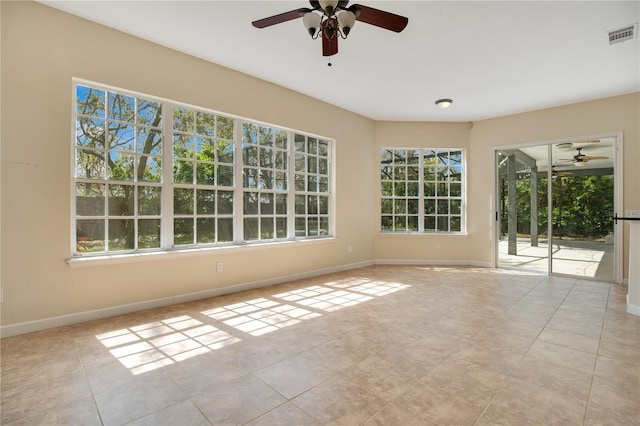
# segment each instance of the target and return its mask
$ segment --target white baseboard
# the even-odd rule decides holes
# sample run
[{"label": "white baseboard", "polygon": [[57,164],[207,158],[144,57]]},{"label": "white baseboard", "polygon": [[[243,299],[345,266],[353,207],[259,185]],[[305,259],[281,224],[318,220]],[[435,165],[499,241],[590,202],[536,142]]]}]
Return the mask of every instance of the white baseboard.
[{"label": "white baseboard", "polygon": [[627,295],[627,313],[629,313],[636,316],[640,316],[640,306],[633,305],[629,303],[629,295]]},{"label": "white baseboard", "polygon": [[432,266],[463,266],[486,267],[490,267],[492,266],[490,262],[483,262],[468,260],[434,260],[412,259],[377,259],[374,264],[381,265],[409,265]]},{"label": "white baseboard", "polygon": [[3,326],[0,327],[0,338],[8,337],[57,327],[61,327],[94,320],[107,318],[130,313],[209,298],[283,283],[300,279],[307,278],[374,265],[375,261],[365,261],[310,271],[230,286],[146,301],[65,315]]}]

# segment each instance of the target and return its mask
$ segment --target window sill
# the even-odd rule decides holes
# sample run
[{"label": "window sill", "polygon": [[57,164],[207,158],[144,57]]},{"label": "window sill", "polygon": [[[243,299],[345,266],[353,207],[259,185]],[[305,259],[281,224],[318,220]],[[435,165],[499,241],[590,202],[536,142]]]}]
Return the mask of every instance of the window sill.
[{"label": "window sill", "polygon": [[79,268],[143,262],[148,261],[162,261],[175,258],[211,255],[217,253],[231,253],[237,251],[270,249],[292,245],[308,245],[315,244],[332,243],[336,241],[336,237],[327,237],[323,238],[289,241],[282,241],[254,244],[250,243],[244,244],[238,244],[218,247],[188,248],[180,248],[172,250],[154,251],[133,253],[87,256],[78,256],[67,259],[66,262],[70,268]]}]

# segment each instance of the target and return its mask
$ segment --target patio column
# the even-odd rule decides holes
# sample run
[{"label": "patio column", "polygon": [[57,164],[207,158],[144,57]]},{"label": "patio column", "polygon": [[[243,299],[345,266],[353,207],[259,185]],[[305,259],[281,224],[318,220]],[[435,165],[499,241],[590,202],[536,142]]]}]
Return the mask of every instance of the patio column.
[{"label": "patio column", "polygon": [[511,154],[507,156],[507,184],[508,192],[507,196],[508,202],[507,204],[508,208],[508,255],[517,255],[517,220],[516,187],[516,162],[515,155]]},{"label": "patio column", "polygon": [[530,220],[530,230],[531,246],[536,247],[538,246],[538,207],[537,203],[538,199],[537,195],[538,187],[538,171],[537,167],[532,167],[530,176],[530,211],[531,215]]}]

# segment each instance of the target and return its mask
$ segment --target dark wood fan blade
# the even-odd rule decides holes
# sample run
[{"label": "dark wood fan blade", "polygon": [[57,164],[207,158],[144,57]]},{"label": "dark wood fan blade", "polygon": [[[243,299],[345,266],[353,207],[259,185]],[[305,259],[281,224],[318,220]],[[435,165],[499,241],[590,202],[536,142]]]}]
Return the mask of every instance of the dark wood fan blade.
[{"label": "dark wood fan blade", "polygon": [[326,19],[322,24],[322,38],[323,56],[330,56],[334,55],[338,53],[338,36],[336,32],[335,28],[337,28],[338,24],[336,19]]},{"label": "dark wood fan blade", "polygon": [[408,25],[408,18],[388,12],[366,6],[356,4],[347,8],[351,11],[356,14],[356,19],[365,23],[379,27],[396,32],[400,32]]},{"label": "dark wood fan blade", "polygon": [[582,156],[582,161],[583,161],[600,160],[608,159],[610,157],[602,156],[584,156],[583,158]]},{"label": "dark wood fan blade", "polygon": [[252,25],[257,28],[263,28],[295,19],[302,17],[306,13],[312,9],[300,8],[269,17],[258,20],[252,22]]}]

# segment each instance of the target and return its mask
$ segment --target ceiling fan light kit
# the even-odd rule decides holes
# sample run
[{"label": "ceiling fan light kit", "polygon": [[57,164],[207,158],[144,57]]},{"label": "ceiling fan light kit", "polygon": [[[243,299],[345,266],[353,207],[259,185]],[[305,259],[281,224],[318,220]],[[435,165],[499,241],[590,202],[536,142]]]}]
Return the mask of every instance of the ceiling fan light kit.
[{"label": "ceiling fan light kit", "polygon": [[251,22],[255,28],[263,28],[302,17],[303,24],[312,39],[322,38],[323,47],[323,56],[331,56],[338,53],[338,38],[346,39],[357,20],[371,25],[399,33],[408,25],[408,18],[388,12],[357,4],[348,6],[349,0],[310,0],[311,9],[307,8],[301,8]]}]

